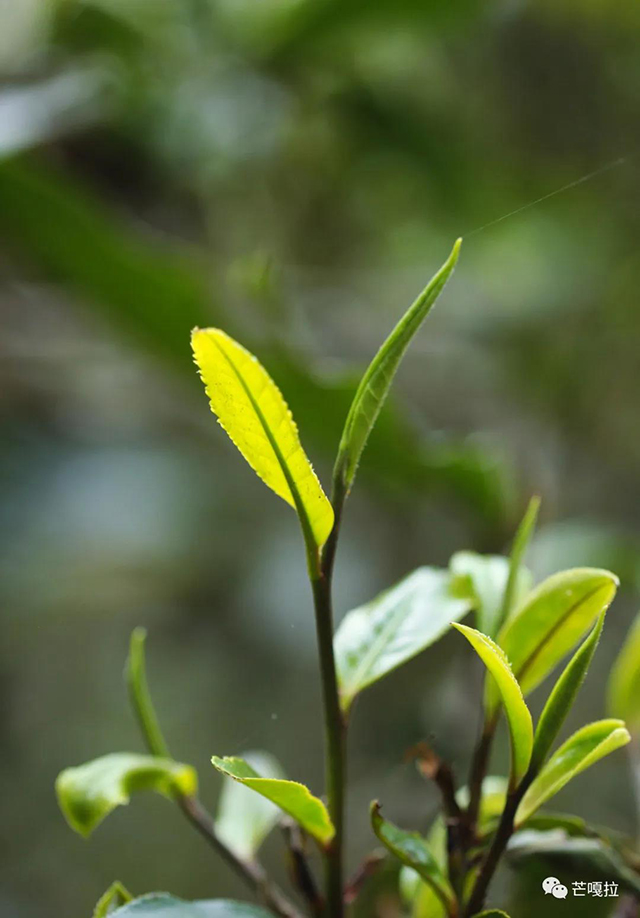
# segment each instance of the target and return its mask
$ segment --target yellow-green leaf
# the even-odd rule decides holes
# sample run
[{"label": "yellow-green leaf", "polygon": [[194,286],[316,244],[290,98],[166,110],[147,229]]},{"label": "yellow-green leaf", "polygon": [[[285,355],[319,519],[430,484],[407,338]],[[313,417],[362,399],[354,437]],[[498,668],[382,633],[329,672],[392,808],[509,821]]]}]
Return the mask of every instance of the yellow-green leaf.
[{"label": "yellow-green leaf", "polygon": [[519,585],[522,562],[533,534],[540,506],[540,500],[539,496],[533,496],[530,500],[524,516],[518,528],[513,542],[509,560],[509,574],[504,594],[502,608],[498,623],[502,624],[507,621],[520,599],[521,593]]},{"label": "yellow-green leaf", "polygon": [[312,541],[318,548],[324,544],[333,526],[333,510],[301,445],[297,428],[284,398],[267,372],[253,355],[220,329],[194,329],[192,336],[192,349],[213,411],[222,426],[249,464],[263,481],[277,494],[296,509],[308,544]]},{"label": "yellow-green leaf", "polygon": [[557,681],[540,716],[535,733],[532,761],[535,768],[541,766],[548,752],[571,708],[589,667],[597,646],[602,630],[606,613],[602,612],[591,633],[576,652]]},{"label": "yellow-green leaf", "polygon": [[103,895],[97,903],[93,914],[93,918],[107,918],[107,916],[112,915],[117,908],[131,901],[133,897],[119,881],[115,881]]},{"label": "yellow-green leaf", "polygon": [[[225,778],[218,804],[215,826],[218,838],[241,859],[251,859],[280,817],[280,808],[265,796],[257,794],[237,780]],[[285,775],[275,758],[266,752],[257,751],[245,753],[243,759],[255,772],[264,778],[275,779],[283,779]]]},{"label": "yellow-green leaf", "polygon": [[57,777],[56,788],[59,804],[70,826],[86,838],[114,808],[128,803],[133,792],[151,790],[171,798],[181,795],[193,795],[197,788],[197,774],[191,766],[166,759],[130,753],[113,753],[80,766],[66,769]]},{"label": "yellow-green leaf", "polygon": [[145,652],[146,630],[139,626],[132,633],[130,641],[130,650],[125,669],[125,678],[127,685],[131,704],[147,746],[152,755],[163,758],[170,758],[170,752],[162,733],[149,690],[146,675]]},{"label": "yellow-green leaf", "polygon": [[455,895],[448,880],[439,865],[425,838],[415,832],[409,832],[401,829],[381,816],[379,803],[375,800],[371,805],[371,822],[374,833],[390,852],[404,865],[411,868],[431,887],[442,903],[449,914],[453,914]]},{"label": "yellow-green leaf", "polygon": [[[578,568],[552,575],[532,591],[500,631],[497,642],[510,660],[514,673],[525,695],[537,687],[593,625],[600,614],[609,606],[616,592],[618,580],[610,571],[588,568]],[[490,715],[498,703],[498,696],[494,686],[488,683],[486,694],[487,711]]]},{"label": "yellow-green leaf", "polygon": [[335,830],[325,806],[321,800],[311,794],[304,785],[293,781],[261,777],[247,762],[237,757],[228,757],[220,758],[213,756],[212,763],[218,771],[248,787],[274,803],[299,823],[302,828],[325,846],[332,840]]},{"label": "yellow-green leaf", "polygon": [[631,739],[623,721],[615,719],[608,719],[589,724],[576,732],[554,753],[526,792],[521,802],[516,815],[516,826],[521,825],[541,806],[564,787],[574,777],[608,754],[627,744]]},{"label": "yellow-green leaf", "polygon": [[379,350],[361,380],[350,408],[342,434],[333,477],[339,481],[344,489],[348,492],[353,483],[361,455],[389,391],[397,368],[409,344],[441,292],[452,273],[457,261],[462,240],[458,238],[449,257],[399,322]]},{"label": "yellow-green leaf", "polygon": [[493,677],[504,706],[509,726],[511,742],[511,772],[510,781],[512,786],[517,785],[526,773],[530,762],[533,744],[533,728],[531,715],[525,702],[519,685],[514,675],[509,661],[503,650],[487,636],[467,626],[453,623],[453,627],[462,633],[472,645]]},{"label": "yellow-green leaf", "polygon": [[612,670],[608,688],[608,710],[611,716],[623,718],[632,734],[640,734],[640,614],[633,625]]}]

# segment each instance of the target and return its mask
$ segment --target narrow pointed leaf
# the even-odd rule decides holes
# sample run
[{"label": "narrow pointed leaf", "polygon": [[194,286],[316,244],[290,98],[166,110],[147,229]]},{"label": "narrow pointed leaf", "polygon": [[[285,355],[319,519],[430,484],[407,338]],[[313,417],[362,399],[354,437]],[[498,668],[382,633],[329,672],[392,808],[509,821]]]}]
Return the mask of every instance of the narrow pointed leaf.
[{"label": "narrow pointed leaf", "polygon": [[251,353],[219,329],[194,329],[192,336],[192,349],[213,411],[222,426],[249,464],[263,481],[277,494],[296,509],[308,544],[312,542],[319,547],[324,544],[333,526],[333,510],[301,445],[297,429],[284,398],[267,372]]},{"label": "narrow pointed leaf", "polygon": [[120,882],[115,881],[103,895],[98,902],[94,910],[93,918],[106,918],[110,915],[119,907],[131,901],[133,897]]},{"label": "narrow pointed leaf", "polygon": [[258,906],[229,900],[213,900],[189,902],[176,898],[165,893],[152,893],[134,900],[113,913],[112,918],[272,918],[272,913]]},{"label": "narrow pointed leaf", "polygon": [[631,738],[622,720],[609,719],[592,723],[582,728],[572,735],[552,756],[526,792],[516,814],[516,825],[521,825],[541,806],[563,788],[569,781],[608,754],[627,744]]},{"label": "narrow pointed leaf", "polygon": [[503,598],[502,609],[499,617],[498,626],[506,621],[518,605],[521,596],[519,586],[523,559],[534,532],[540,505],[540,497],[532,497],[514,538],[509,561],[509,573]]},{"label": "narrow pointed leaf", "polygon": [[334,648],[342,709],[348,710],[355,696],[365,688],[388,674],[423,650],[445,633],[451,622],[464,616],[470,608],[470,599],[456,596],[453,587],[454,578],[446,571],[423,567],[415,571],[370,603],[348,613],[340,624],[334,639]]},{"label": "narrow pointed leaf", "polygon": [[164,758],[170,758],[170,753],[160,727],[147,684],[145,660],[145,652],[146,630],[142,628],[135,628],[131,636],[129,655],[125,670],[125,675],[131,703],[142,733],[149,750],[152,755]]},{"label": "narrow pointed leaf", "polygon": [[455,895],[431,850],[427,841],[417,833],[404,831],[382,817],[379,804],[375,800],[371,806],[371,819],[373,831],[385,847],[406,866],[412,868],[433,890],[450,914],[455,901]]},{"label": "narrow pointed leaf", "polygon": [[127,805],[133,792],[151,790],[170,798],[177,796],[194,794],[197,788],[197,774],[191,766],[164,759],[130,753],[114,753],[97,759],[78,767],[68,768],[59,775],[55,785],[60,807],[71,828],[87,838],[112,810],[121,805]]},{"label": "narrow pointed leaf", "polygon": [[[537,687],[593,625],[600,614],[608,608],[616,592],[618,581],[615,575],[605,570],[586,568],[578,568],[552,575],[530,593],[516,612],[505,624],[498,636],[497,642],[509,658],[515,675],[525,695]],[[486,708],[490,714],[498,705],[498,696],[494,686],[487,684]]]},{"label": "narrow pointed leaf", "polygon": [[517,785],[527,771],[531,757],[533,742],[533,728],[531,715],[524,700],[520,687],[513,673],[509,662],[503,650],[488,637],[469,627],[455,623],[452,625],[464,635],[476,651],[493,677],[504,706],[509,726],[511,742],[511,774],[510,779],[512,786]]},{"label": "narrow pointed leaf", "polygon": [[462,240],[458,238],[448,259],[405,314],[381,347],[362,378],[349,411],[342,434],[334,472],[334,476],[348,493],[353,483],[361,455],[391,386],[397,368],[409,344],[444,287],[456,264]]},{"label": "narrow pointed leaf", "polygon": [[[510,573],[510,563],[508,559],[495,555],[483,555],[469,551],[462,551],[453,555],[450,561],[450,569],[456,578],[456,591],[468,596],[473,606],[478,630],[493,638],[500,627],[505,593]],[[522,598],[531,589],[532,579],[530,572],[526,568],[519,567],[514,588],[515,597]]]},{"label": "narrow pointed leaf", "polygon": [[[231,778],[225,778],[219,801],[215,826],[219,839],[241,859],[250,859],[255,855],[263,841],[276,824],[281,814],[280,808],[269,799],[255,792],[238,781]],[[265,778],[280,780],[284,778],[283,770],[273,756],[264,752],[248,752],[243,757],[244,761],[258,774]]]},{"label": "narrow pointed leaf", "polygon": [[212,762],[215,768],[223,774],[237,781],[271,801],[295,820],[309,834],[326,846],[333,838],[335,830],[325,806],[320,799],[312,795],[305,786],[297,782],[286,780],[261,777],[244,759],[236,757],[219,758],[214,756]]},{"label": "narrow pointed leaf", "polygon": [[591,633],[574,655],[555,685],[540,716],[535,733],[532,763],[535,768],[539,768],[544,761],[575,700],[592,660],[602,631],[606,612],[603,611]]},{"label": "narrow pointed leaf", "polygon": [[608,710],[611,716],[623,718],[632,734],[640,734],[640,614],[633,625],[612,670],[608,688]]}]

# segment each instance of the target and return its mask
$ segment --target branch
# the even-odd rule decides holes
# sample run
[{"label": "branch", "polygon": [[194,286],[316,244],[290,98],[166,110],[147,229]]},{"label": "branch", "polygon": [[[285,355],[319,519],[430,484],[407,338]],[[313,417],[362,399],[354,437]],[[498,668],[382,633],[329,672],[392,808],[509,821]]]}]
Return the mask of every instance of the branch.
[{"label": "branch", "polygon": [[282,827],[285,837],[290,857],[290,866],[291,878],[295,887],[299,890],[309,906],[314,916],[321,916],[325,906],[324,899],[318,888],[305,852],[303,834],[298,824],[291,819],[282,820]]},{"label": "branch", "polygon": [[177,798],[177,803],[187,819],[209,844],[244,881],[248,883],[272,912],[280,918],[304,918],[274,882],[270,880],[265,870],[258,861],[241,859],[230,850],[217,835],[213,819],[197,797],[183,795]]}]

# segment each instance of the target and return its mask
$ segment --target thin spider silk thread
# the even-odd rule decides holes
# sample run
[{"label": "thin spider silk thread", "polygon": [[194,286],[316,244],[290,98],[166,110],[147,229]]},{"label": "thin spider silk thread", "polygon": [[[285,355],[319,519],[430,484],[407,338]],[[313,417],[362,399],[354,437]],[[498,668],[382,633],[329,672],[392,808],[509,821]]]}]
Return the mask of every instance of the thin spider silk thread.
[{"label": "thin spider silk thread", "polygon": [[560,187],[499,217],[488,222],[463,235],[464,240],[477,234],[556,196],[585,183],[609,171],[626,163],[638,154],[634,153],[621,156],[574,180]]}]

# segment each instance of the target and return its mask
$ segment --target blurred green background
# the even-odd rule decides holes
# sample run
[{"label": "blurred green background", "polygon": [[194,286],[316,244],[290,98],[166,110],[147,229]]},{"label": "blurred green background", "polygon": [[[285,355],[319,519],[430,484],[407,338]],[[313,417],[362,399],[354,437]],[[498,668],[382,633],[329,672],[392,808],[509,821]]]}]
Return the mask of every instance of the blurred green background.
[{"label": "blurred green background", "polygon": [[[529,559],[537,577],[576,563],[609,566],[623,579],[598,655],[569,727],[602,714],[605,677],[639,602],[640,188],[640,4],[592,0],[22,0],[0,2],[0,419],[1,748],[0,915],[15,918],[85,917],[115,876],[136,893],[162,888],[183,896],[244,895],[244,890],[164,800],[144,797],[109,819],[88,845],[69,831],[56,807],[52,785],[59,769],[116,749],[141,749],[121,677],[131,627],[147,625],[150,680],[173,751],[200,769],[203,798],[213,806],[220,785],[209,756],[268,747],[291,775],[321,790],[322,758],[313,624],[301,542],[292,511],[261,486],[214,423],[191,362],[188,332],[193,325],[221,325],[257,352],[286,393],[306,447],[325,482],[354,383],[386,333],[446,256],[456,235],[467,235],[457,274],[413,345],[368,451],[348,511],[337,571],[338,615],[422,563],[445,564],[454,550],[504,551],[531,492],[543,495],[541,522]],[[351,733],[350,867],[371,847],[366,804],[378,796],[389,816],[407,827],[426,828],[437,800],[402,757],[405,749],[427,735],[462,775],[476,731],[480,672],[465,641],[453,636],[362,697]],[[633,833],[634,808],[625,756],[620,752],[563,791],[559,805]],[[505,870],[498,883],[516,918],[540,915],[540,870],[516,879]],[[476,234],[482,225],[622,157],[594,178]],[[549,902],[545,911],[588,916],[592,900]],[[398,916],[390,884],[366,916]],[[276,834],[264,849],[266,862],[281,876],[281,839]],[[505,737],[496,751],[496,769],[505,768]]]}]

